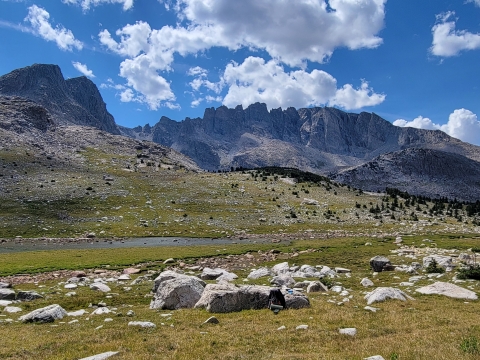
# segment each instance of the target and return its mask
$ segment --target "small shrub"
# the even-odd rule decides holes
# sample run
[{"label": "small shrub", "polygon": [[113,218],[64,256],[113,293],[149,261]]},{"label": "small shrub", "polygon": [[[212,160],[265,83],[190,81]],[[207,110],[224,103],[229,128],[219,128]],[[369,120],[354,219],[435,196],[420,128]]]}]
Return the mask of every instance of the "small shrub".
[{"label": "small shrub", "polygon": [[444,273],[445,271],[446,270],[438,266],[438,264],[434,258],[425,269],[427,273]]},{"label": "small shrub", "polygon": [[476,266],[469,266],[468,268],[464,268],[459,270],[457,276],[458,279],[469,279],[480,280],[480,266],[478,265]]},{"label": "small shrub", "polygon": [[324,277],[320,279],[320,282],[328,288],[331,288],[334,284],[333,280],[331,279],[333,278],[328,277]]},{"label": "small shrub", "polygon": [[460,346],[461,350],[466,353],[473,354],[480,354],[480,348],[478,339],[474,336],[469,336],[471,337],[464,338],[461,343]]}]

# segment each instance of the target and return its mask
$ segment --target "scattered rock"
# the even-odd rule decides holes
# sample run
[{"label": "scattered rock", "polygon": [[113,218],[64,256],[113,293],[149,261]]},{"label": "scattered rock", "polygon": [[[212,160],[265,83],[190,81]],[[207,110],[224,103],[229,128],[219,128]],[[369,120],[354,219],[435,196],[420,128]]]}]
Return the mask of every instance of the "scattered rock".
[{"label": "scattered rock", "polygon": [[365,306],[364,309],[368,311],[375,312],[381,309],[369,306]]},{"label": "scattered rock", "polygon": [[386,287],[379,287],[365,295],[364,299],[368,300],[367,301],[367,305],[371,305],[373,303],[378,302],[382,302],[389,299],[397,299],[402,301],[406,301],[407,299],[414,300],[414,299],[406,294],[402,291],[396,288]]},{"label": "scattered rock", "polygon": [[296,330],[306,330],[308,329],[308,325],[298,325],[296,328]]},{"label": "scattered rock", "polygon": [[365,360],[385,360],[382,356],[378,355],[376,355],[366,358],[363,359]]},{"label": "scattered rock", "polygon": [[124,269],[122,273],[124,274],[133,275],[131,274],[136,274],[141,272],[141,269],[135,268],[128,268]]},{"label": "scattered rock", "polygon": [[342,334],[350,336],[355,336],[357,333],[357,329],[355,328],[342,328],[344,329],[339,329],[339,333]]},{"label": "scattered rock", "polygon": [[360,283],[362,286],[367,287],[374,286],[373,280],[372,282],[371,280],[367,278],[363,278]]},{"label": "scattered rock", "polygon": [[76,284],[68,283],[70,284],[67,284],[63,287],[66,289],[75,289],[79,286]]},{"label": "scattered rock", "polygon": [[277,264],[271,268],[272,272],[277,275],[285,274],[290,272],[290,268],[288,262],[284,262]]},{"label": "scattered rock", "polygon": [[215,280],[222,275],[223,275],[224,271],[223,269],[213,269],[206,267],[205,267],[200,277],[203,280]]},{"label": "scattered rock", "polygon": [[257,269],[250,272],[250,274],[246,277],[249,279],[257,279],[261,277],[270,276],[272,275],[271,271],[267,268],[266,267],[262,267],[262,268]]},{"label": "scattered rock", "polygon": [[394,270],[393,269],[392,265],[389,259],[383,256],[376,256],[370,259],[370,265],[373,271],[378,272]]},{"label": "scattered rock", "polygon": [[100,307],[96,309],[92,312],[92,315],[102,315],[106,314],[111,313],[111,310],[106,307]]},{"label": "scattered rock", "polygon": [[278,331],[283,330],[285,330],[287,328],[283,325],[278,328],[277,329]]},{"label": "scattered rock", "polygon": [[318,281],[312,281],[307,287],[307,293],[320,292],[324,292],[328,291],[328,289],[322,282]]},{"label": "scattered rock", "polygon": [[81,360],[104,360],[117,354],[119,353],[117,352],[109,351],[111,352],[107,352],[99,354],[84,358],[80,359]]},{"label": "scattered rock", "polygon": [[9,288],[11,288],[11,284],[9,283],[4,282],[0,282],[0,289]]},{"label": "scattered rock", "polygon": [[57,304],[53,304],[46,307],[35,310],[19,318],[19,321],[26,322],[37,322],[42,323],[53,322],[58,319],[61,319],[68,314],[62,307]]},{"label": "scattered rock", "polygon": [[117,280],[120,281],[126,281],[131,280],[131,278],[129,274],[123,274],[119,276]]},{"label": "scattered rock", "polygon": [[335,267],[335,272],[340,274],[343,273],[351,273],[351,270],[349,269],[339,267]]},{"label": "scattered rock", "polygon": [[0,300],[15,300],[16,295],[14,290],[6,288],[0,288]]},{"label": "scattered rock", "polygon": [[126,314],[126,316],[132,317],[135,316],[135,312],[133,310],[129,310]]},{"label": "scattered rock", "polygon": [[291,276],[287,275],[280,275],[273,277],[270,283],[274,285],[281,286],[292,287],[295,283],[295,281]]},{"label": "scattered rock", "polygon": [[68,311],[67,316],[75,317],[80,316],[82,316],[88,312],[86,311],[82,309],[83,310],[78,310],[73,312],[69,312]]},{"label": "scattered rock", "polygon": [[82,278],[87,276],[85,272],[86,271],[76,271],[72,272],[71,276],[73,277]]},{"label": "scattered rock", "polygon": [[90,289],[100,291],[106,293],[111,292],[111,291],[110,287],[105,284],[99,282],[93,283],[95,284],[90,285]]},{"label": "scattered rock", "polygon": [[7,306],[8,306],[13,303],[13,301],[5,300],[0,300],[0,306],[4,307]]},{"label": "scattered rock", "polygon": [[16,300],[25,301],[30,301],[38,299],[43,298],[43,296],[34,291],[20,291],[17,293]]},{"label": "scattered rock", "polygon": [[423,266],[424,268],[428,267],[433,260],[435,260],[437,264],[437,266],[444,268],[444,269],[453,268],[454,266],[452,261],[453,261],[451,256],[435,255],[430,255],[428,256],[423,258]]},{"label": "scattered rock", "polygon": [[[182,308],[193,308],[197,302],[201,297],[204,290],[205,283],[196,277],[178,274],[173,278],[166,280],[160,282],[154,297],[150,305],[150,309],[168,309],[172,310]],[[158,277],[155,281],[157,282]]]},{"label": "scattered rock", "polygon": [[415,290],[422,294],[433,294],[442,295],[453,298],[471,300],[477,300],[478,298],[475,292],[466,289],[461,287],[454,284],[443,282],[436,282],[432,284]]},{"label": "scattered rock", "polygon": [[7,313],[14,313],[21,312],[22,310],[21,308],[12,306],[6,306],[3,311]]},{"label": "scattered rock", "polygon": [[214,324],[219,324],[219,320],[214,316],[213,316],[209,318],[203,323],[205,324],[209,323]]},{"label": "scattered rock", "polygon": [[169,258],[167,259],[162,263],[165,264],[170,264],[175,263],[175,260],[173,258]]},{"label": "scattered rock", "polygon": [[143,328],[156,328],[156,326],[155,324],[151,322],[136,321],[132,321],[128,323],[128,326],[135,326]]}]

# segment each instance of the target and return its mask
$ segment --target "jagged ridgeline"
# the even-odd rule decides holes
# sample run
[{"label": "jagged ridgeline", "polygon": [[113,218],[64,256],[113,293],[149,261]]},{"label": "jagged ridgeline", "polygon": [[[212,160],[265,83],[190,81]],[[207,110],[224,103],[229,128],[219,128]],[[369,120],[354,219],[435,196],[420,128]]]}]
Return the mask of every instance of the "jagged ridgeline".
[{"label": "jagged ridgeline", "polygon": [[[0,95],[5,128],[24,131],[29,123],[38,128],[60,125],[73,125],[90,126],[114,134],[121,134],[137,140],[148,140],[172,148],[194,160],[200,168],[210,171],[227,170],[234,168],[282,167],[296,169],[330,177],[337,182],[370,191],[383,191],[387,186],[414,194],[436,198],[446,197],[463,201],[477,201],[480,196],[480,148],[451,137],[440,131],[396,127],[373,112],[349,113],[331,107],[268,109],[266,104],[256,103],[244,108],[240,105],[232,109],[224,106],[206,109],[202,118],[175,121],[164,116],[154,125],[138,126],[132,129],[118,126],[109,112],[95,84],[84,76],[65,80],[59,67],[55,65],[36,64],[12,72],[0,77]],[[9,113],[22,113],[15,122]],[[12,111],[17,106],[22,110]]]}]

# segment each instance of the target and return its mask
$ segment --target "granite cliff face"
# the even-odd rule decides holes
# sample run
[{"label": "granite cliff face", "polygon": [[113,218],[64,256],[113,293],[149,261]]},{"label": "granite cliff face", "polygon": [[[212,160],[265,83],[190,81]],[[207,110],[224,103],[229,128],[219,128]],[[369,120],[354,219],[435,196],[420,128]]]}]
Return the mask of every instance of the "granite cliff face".
[{"label": "granite cliff face", "polygon": [[163,116],[155,126],[145,129],[140,127],[123,131],[127,135],[139,138],[146,138],[175,149],[191,157],[202,167],[209,170],[228,169],[232,167],[287,166],[324,174],[346,167],[360,165],[374,159],[379,155],[408,148],[426,148],[456,153],[478,161],[480,157],[479,148],[455,139],[440,131],[436,131],[397,127],[373,113],[347,113],[334,108],[275,109],[268,111],[265,104],[256,103],[245,109],[238,105],[234,110],[224,107],[206,109],[203,118],[190,119],[190,117],[179,123]]},{"label": "granite cliff face", "polygon": [[369,191],[384,191],[386,187],[394,188],[414,194],[419,194],[433,198],[445,197],[462,201],[475,201],[480,199],[480,163],[461,155],[437,150],[420,148],[411,148],[396,152],[384,154],[365,164],[341,171],[330,176],[336,181]]},{"label": "granite cliff face", "polygon": [[61,125],[76,125],[91,126],[115,134],[120,134],[113,117],[107,110],[102,98],[95,84],[84,76],[65,80],[58,65],[35,64],[24,68],[18,69],[0,77],[0,95],[20,97],[34,102],[42,106],[49,112],[54,123]]}]

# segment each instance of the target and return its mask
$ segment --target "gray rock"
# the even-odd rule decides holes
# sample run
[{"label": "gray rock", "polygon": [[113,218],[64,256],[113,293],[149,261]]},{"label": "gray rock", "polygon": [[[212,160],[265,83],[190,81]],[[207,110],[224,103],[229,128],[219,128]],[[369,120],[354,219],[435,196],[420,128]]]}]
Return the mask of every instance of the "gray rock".
[{"label": "gray rock", "polygon": [[111,352],[107,352],[99,354],[84,358],[80,359],[81,360],[104,360],[109,358],[119,353],[120,352],[109,351]]},{"label": "gray rock", "polygon": [[222,275],[223,275],[224,271],[223,269],[212,269],[207,267],[205,268],[204,268],[200,277],[203,280],[215,280]]},{"label": "gray rock", "polygon": [[128,323],[128,326],[134,326],[144,328],[156,328],[156,326],[155,324],[151,322],[139,321],[132,321]]},{"label": "gray rock", "polygon": [[6,288],[0,288],[0,300],[15,300],[16,295],[14,290]]},{"label": "gray rock", "polygon": [[169,258],[167,259],[162,263],[165,264],[170,264],[175,263],[175,260],[173,258]]},{"label": "gray rock", "polygon": [[75,317],[80,316],[82,316],[88,312],[82,309],[80,310],[75,311],[71,312],[69,312],[68,311],[67,316]]},{"label": "gray rock", "polygon": [[290,268],[288,262],[284,262],[277,264],[271,268],[272,272],[277,275],[287,274],[290,272]]},{"label": "gray rock", "polygon": [[58,319],[61,319],[68,314],[62,307],[57,304],[53,304],[46,307],[35,310],[27,314],[20,317],[18,321],[27,322],[35,322],[44,323],[53,322]]},{"label": "gray rock", "polygon": [[293,294],[288,294],[290,293],[284,294],[287,309],[297,309],[306,308],[310,307],[310,303],[308,298],[304,295],[301,293],[294,291]]},{"label": "gray rock", "polygon": [[367,287],[374,286],[373,280],[372,282],[371,280],[367,278],[363,278],[360,283],[362,286]]},{"label": "gray rock", "polygon": [[129,274],[124,274],[120,275],[117,279],[119,281],[126,281],[131,280],[131,278]]},{"label": "gray rock", "polygon": [[35,291],[19,291],[17,294],[17,300],[25,301],[29,301],[43,298],[44,297]]},{"label": "gray rock", "polygon": [[129,310],[128,312],[127,310],[126,316],[132,317],[135,316],[135,312],[133,310]]},{"label": "gray rock", "polygon": [[374,313],[379,310],[381,309],[369,306],[365,306],[364,309],[368,311],[374,312]]},{"label": "gray rock", "polygon": [[477,294],[474,292],[461,287],[454,284],[443,282],[436,282],[432,284],[415,290],[422,294],[431,294],[442,295],[453,298],[471,300],[477,300],[478,298]]},{"label": "gray rock", "polygon": [[372,269],[372,270],[376,272],[380,272],[388,270],[393,270],[393,269],[392,265],[389,259],[383,256],[376,256],[370,259],[370,265]]},{"label": "gray rock", "polygon": [[3,311],[7,313],[14,313],[21,312],[22,310],[21,308],[12,306],[6,306]]},{"label": "gray rock", "polygon": [[[175,271],[168,270],[159,274],[157,278],[154,281],[154,285],[152,290],[155,294],[156,293],[158,288],[161,284],[162,282],[186,275],[175,272]],[[198,279],[203,285],[203,286],[207,285],[202,280]]]},{"label": "gray rock", "polygon": [[321,292],[325,292],[329,290],[328,289],[322,282],[318,281],[314,281],[310,283],[307,288],[307,293]]},{"label": "gray rock", "polygon": [[4,282],[0,282],[0,289],[9,288],[11,288],[11,284],[9,283]]},{"label": "gray rock", "polygon": [[339,329],[339,333],[345,335],[351,336],[355,336],[357,333],[357,329],[355,328],[342,328],[344,329]]},{"label": "gray rock", "polygon": [[205,324],[209,323],[214,324],[219,324],[219,320],[214,316],[213,316],[209,318],[203,323]]},{"label": "gray rock", "polygon": [[90,285],[90,289],[103,292],[106,293],[111,292],[111,291],[110,287],[105,284],[98,282],[97,282]]},{"label": "gray rock", "polygon": [[274,276],[270,282],[270,283],[274,285],[281,286],[292,287],[295,283],[295,281],[291,276],[287,275],[277,275],[279,276]]},{"label": "gray rock", "polygon": [[445,269],[453,267],[453,260],[451,256],[435,255],[430,255],[428,256],[423,258],[423,266],[424,268],[428,267],[433,260],[437,261],[437,266],[441,267]]},{"label": "gray rock", "polygon": [[224,272],[221,276],[216,279],[218,283],[219,282],[225,281],[229,282],[238,279],[238,276],[235,274],[230,272],[224,271]]},{"label": "gray rock", "polygon": [[373,355],[375,356],[371,356],[367,358],[364,358],[364,360],[385,360],[382,356],[378,355]]},{"label": "gray rock", "polygon": [[335,267],[335,272],[340,274],[345,273],[349,273],[352,271],[349,269],[339,267]]},{"label": "gray rock", "polygon": [[367,301],[367,305],[371,305],[372,303],[385,301],[389,299],[397,299],[403,301],[409,300],[413,300],[413,298],[409,296],[405,293],[397,288],[385,287],[379,287],[365,295],[364,299],[368,300]]},{"label": "gray rock", "polygon": [[249,279],[254,279],[252,280],[258,279],[258,278],[272,275],[272,273],[268,268],[264,267],[257,269],[250,272],[250,274],[246,277]]},{"label": "gray rock", "polygon": [[4,307],[7,306],[8,306],[13,303],[13,301],[7,300],[0,300],[0,306]]},{"label": "gray rock", "polygon": [[201,297],[204,290],[205,283],[196,277],[184,275],[179,275],[174,278],[166,280],[160,282],[154,297],[150,305],[150,309],[169,309],[171,310],[183,308],[193,308],[197,302]]},{"label": "gray rock", "polygon": [[296,328],[296,330],[306,330],[308,329],[308,325],[298,325]]}]

